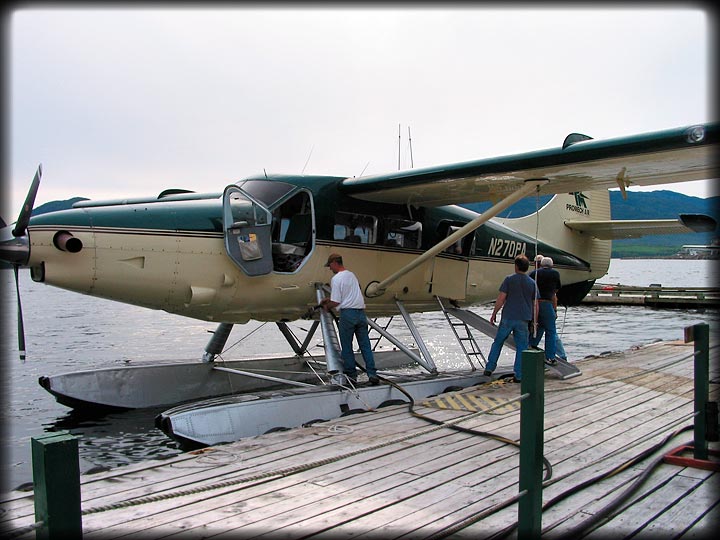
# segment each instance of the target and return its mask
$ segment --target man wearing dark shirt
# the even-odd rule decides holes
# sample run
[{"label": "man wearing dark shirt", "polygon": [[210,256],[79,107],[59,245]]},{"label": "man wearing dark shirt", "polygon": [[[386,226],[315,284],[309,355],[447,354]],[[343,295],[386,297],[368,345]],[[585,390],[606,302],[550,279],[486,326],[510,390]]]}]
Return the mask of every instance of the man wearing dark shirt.
[{"label": "man wearing dark shirt", "polygon": [[516,352],[514,366],[514,382],[520,382],[522,377],[521,368],[522,353],[528,346],[528,325],[533,319],[537,308],[535,302],[538,294],[538,290],[533,280],[530,279],[526,273],[529,267],[529,260],[523,255],[515,258],[515,272],[505,278],[501,285],[490,320],[491,324],[495,325],[497,313],[502,308],[502,318],[488,357],[484,375],[490,376],[496,367],[503,344],[512,332],[516,347]]},{"label": "man wearing dark shirt", "polygon": [[538,321],[539,329],[535,337],[531,336],[530,343],[531,348],[537,346],[542,336],[541,328],[545,333],[545,362],[552,365],[556,363],[557,343],[556,315],[557,309],[557,291],[561,288],[560,273],[553,268],[553,260],[549,257],[543,257],[540,263],[540,268],[530,273],[529,277],[536,280],[540,295],[539,302]]}]

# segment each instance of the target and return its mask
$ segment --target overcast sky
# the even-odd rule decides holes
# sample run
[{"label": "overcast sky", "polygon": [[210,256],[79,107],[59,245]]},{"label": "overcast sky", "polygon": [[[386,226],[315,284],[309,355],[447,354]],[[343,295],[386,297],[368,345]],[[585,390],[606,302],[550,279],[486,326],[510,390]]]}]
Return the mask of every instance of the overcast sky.
[{"label": "overcast sky", "polygon": [[[401,168],[411,167],[408,126],[412,137],[412,165],[421,167],[560,146],[568,132],[583,132],[595,138],[607,138],[713,121],[710,52],[715,30],[711,15],[698,8],[676,8],[674,4],[620,10],[613,5],[576,9],[568,7],[500,10],[482,7],[351,7],[201,8],[92,9],[23,4],[24,8],[6,13],[7,72],[5,144],[7,191],[2,210],[6,222],[15,221],[37,165],[42,162],[44,173],[36,204],[76,196],[99,198],[154,195],[170,186],[212,193],[246,176],[263,172],[350,175],[387,173],[398,169],[398,125],[402,125]],[[669,188],[696,196],[717,195],[700,183]]]}]

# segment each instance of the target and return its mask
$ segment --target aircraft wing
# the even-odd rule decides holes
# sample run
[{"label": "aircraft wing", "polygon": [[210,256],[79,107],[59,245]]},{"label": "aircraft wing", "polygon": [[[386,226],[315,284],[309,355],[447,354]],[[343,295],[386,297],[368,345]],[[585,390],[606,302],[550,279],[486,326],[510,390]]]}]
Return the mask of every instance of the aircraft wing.
[{"label": "aircraft wing", "polygon": [[539,187],[539,194],[552,194],[640,186],[719,178],[717,156],[720,124],[715,123],[674,129],[604,140],[593,140],[583,135],[573,134],[567,137],[563,146],[558,148],[434,167],[414,169],[387,174],[343,179],[339,187],[341,191],[353,197],[370,201],[433,206],[484,201],[497,202],[518,189],[528,180],[546,179],[546,183]]},{"label": "aircraft wing", "polygon": [[696,232],[713,232],[718,224],[712,217],[701,214],[681,214],[678,219],[644,220],[587,221],[566,221],[565,225],[571,229],[600,239],[607,240],[629,238],[635,238],[650,235],[678,234]]}]

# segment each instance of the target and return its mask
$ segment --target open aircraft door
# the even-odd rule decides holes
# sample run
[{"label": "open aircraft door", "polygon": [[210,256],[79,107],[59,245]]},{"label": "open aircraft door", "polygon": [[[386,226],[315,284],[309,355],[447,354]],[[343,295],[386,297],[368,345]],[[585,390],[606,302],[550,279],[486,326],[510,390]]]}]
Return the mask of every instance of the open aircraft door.
[{"label": "open aircraft door", "polygon": [[273,269],[271,230],[272,214],[267,208],[236,185],[230,185],[225,189],[223,197],[225,245],[228,255],[248,277],[269,274]]}]

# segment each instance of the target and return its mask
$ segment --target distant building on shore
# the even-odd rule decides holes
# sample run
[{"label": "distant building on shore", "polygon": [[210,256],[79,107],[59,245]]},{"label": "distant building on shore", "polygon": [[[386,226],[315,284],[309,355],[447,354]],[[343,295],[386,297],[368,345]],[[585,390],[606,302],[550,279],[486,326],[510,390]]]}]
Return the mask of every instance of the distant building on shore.
[{"label": "distant building on shore", "polygon": [[720,239],[717,238],[712,241],[710,245],[683,245],[677,255],[679,258],[706,259],[720,259]]}]

